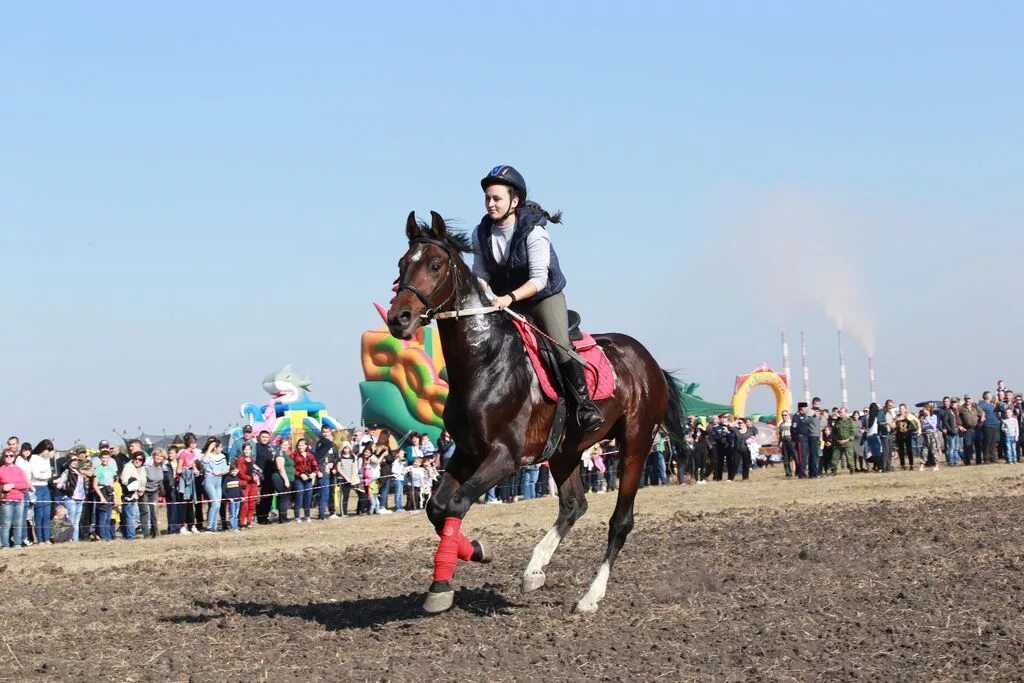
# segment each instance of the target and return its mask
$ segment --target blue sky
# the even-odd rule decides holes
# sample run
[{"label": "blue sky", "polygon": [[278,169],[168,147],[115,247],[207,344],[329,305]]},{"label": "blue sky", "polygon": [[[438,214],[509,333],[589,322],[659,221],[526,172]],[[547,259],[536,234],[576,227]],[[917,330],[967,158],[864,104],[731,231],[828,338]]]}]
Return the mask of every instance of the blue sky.
[{"label": "blue sky", "polygon": [[[907,400],[990,387],[999,376],[1024,389],[1016,352],[1024,326],[1017,282],[1022,249],[1022,18],[1017,5],[912,3],[873,6],[788,3],[455,3],[344,4],[339,3],[40,6],[7,4],[0,12],[0,245],[4,257],[3,428],[26,439],[97,440],[117,429],[157,431],[235,424],[240,403],[262,399],[261,377],[288,362],[314,379],[313,394],[344,422],[358,417],[359,334],[379,322],[369,302],[387,300],[407,212],[436,210],[471,229],[483,212],[477,179],[497,162],[518,166],[540,202],[567,215],[553,236],[570,282],[566,295],[595,331],[625,331],[648,344],[665,367],[679,369],[707,398],[727,401],[734,376],[765,361],[780,366],[779,329],[809,333],[812,390],[833,404],[838,393],[834,324],[825,310],[839,306],[856,328],[872,328],[881,394]],[[864,351],[853,337],[847,344],[852,402],[867,399]],[[751,395],[751,409],[771,410],[769,390]]]}]

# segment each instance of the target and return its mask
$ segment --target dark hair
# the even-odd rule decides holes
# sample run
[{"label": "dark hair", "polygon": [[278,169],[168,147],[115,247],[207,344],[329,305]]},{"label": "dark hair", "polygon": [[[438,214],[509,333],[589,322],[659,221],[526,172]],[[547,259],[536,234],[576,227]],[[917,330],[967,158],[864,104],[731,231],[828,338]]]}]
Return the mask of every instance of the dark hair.
[{"label": "dark hair", "polygon": [[870,429],[877,421],[877,416],[880,411],[880,407],[876,402],[872,402],[869,407],[868,414],[868,420],[867,427]]},{"label": "dark hair", "polygon": [[[553,215],[538,204],[532,201],[524,201],[520,199],[520,205],[516,209],[516,216],[521,211],[528,207],[539,213],[549,222],[555,224],[561,224],[563,214],[561,210],[557,210]],[[511,196],[518,196],[518,192],[512,188],[509,188]]]},{"label": "dark hair", "polygon": [[55,450],[52,441],[48,439],[42,439],[36,446],[32,451],[32,454],[37,455],[41,454],[48,450]]},{"label": "dark hair", "polygon": [[191,432],[187,432],[183,435],[182,440],[186,447],[190,447],[190,441],[193,446],[198,442],[197,438],[195,434]]},{"label": "dark hair", "polygon": [[140,439],[135,438],[130,440],[129,440],[127,445],[130,449],[133,444],[137,444],[140,448],[142,447],[142,443]]},{"label": "dark hair", "polygon": [[211,436],[206,441],[202,450],[204,454],[208,452],[211,446],[216,445],[220,445],[221,442],[218,438]]}]

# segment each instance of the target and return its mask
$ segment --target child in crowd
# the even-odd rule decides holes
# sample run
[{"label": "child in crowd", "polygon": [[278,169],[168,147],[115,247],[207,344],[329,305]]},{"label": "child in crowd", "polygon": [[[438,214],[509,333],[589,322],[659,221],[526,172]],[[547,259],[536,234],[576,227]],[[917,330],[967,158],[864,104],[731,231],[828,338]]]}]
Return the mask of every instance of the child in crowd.
[{"label": "child in crowd", "polygon": [[831,426],[827,425],[823,427],[821,437],[821,451],[820,470],[823,474],[825,469],[828,469],[832,475],[836,474],[835,468],[832,467],[832,459],[834,448],[834,441]]},{"label": "child in crowd", "polygon": [[421,499],[420,507],[425,509],[426,503],[432,495],[432,491],[435,484],[439,478],[439,474],[436,469],[433,458],[430,459],[424,458],[423,466],[424,472],[424,483],[420,493]]},{"label": "child in crowd", "polygon": [[369,461],[371,449],[365,448],[359,459],[359,485],[357,489],[358,502],[357,507],[357,514],[369,514],[371,506],[369,499],[369,490],[372,480],[372,472]]},{"label": "child in crowd", "polygon": [[1002,420],[1002,433],[1004,442],[1007,464],[1015,464],[1019,463],[1017,445],[1019,438],[1019,425],[1016,417],[1014,416],[1012,408],[1007,408],[1004,412],[1004,417]]},{"label": "child in crowd", "polygon": [[[606,471],[606,467],[602,450],[600,445],[596,445],[591,452],[591,459],[594,470],[596,474],[596,482],[594,486],[594,492],[598,494],[605,494],[605,486],[604,475]],[[541,468],[540,477],[544,477],[549,476],[548,469]]]},{"label": "child in crowd", "polygon": [[426,472],[422,464],[422,457],[415,457],[409,472],[411,493],[409,497],[409,509],[416,510],[422,509],[421,494],[424,484],[424,480],[426,476]]},{"label": "child in crowd", "polygon": [[52,521],[50,531],[50,541],[53,543],[64,543],[72,540],[74,529],[71,518],[69,517],[67,508],[63,505],[57,505],[55,516]]},{"label": "child in crowd", "polygon": [[230,530],[235,532],[239,531],[239,516],[243,494],[241,482],[239,476],[239,465],[237,460],[230,464],[229,473],[223,477],[222,484],[222,497],[228,506],[228,525]]},{"label": "child in crowd", "polygon": [[369,514],[379,514],[380,510],[380,500],[379,496],[380,492],[380,484],[378,479],[371,479],[368,485],[369,503],[370,507]]}]

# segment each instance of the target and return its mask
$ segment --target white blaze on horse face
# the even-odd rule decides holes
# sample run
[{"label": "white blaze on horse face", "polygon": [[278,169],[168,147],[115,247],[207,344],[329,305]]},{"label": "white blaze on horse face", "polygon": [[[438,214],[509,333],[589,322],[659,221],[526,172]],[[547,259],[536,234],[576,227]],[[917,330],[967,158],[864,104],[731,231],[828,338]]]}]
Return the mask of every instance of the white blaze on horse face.
[{"label": "white blaze on horse face", "polygon": [[586,613],[592,613],[597,611],[599,602],[605,597],[610,571],[610,566],[606,560],[601,566],[586,595],[581,599],[577,605],[577,610]]},{"label": "white blaze on horse face", "polygon": [[409,256],[409,260],[411,263],[415,263],[419,261],[424,256],[426,249],[426,245],[420,245],[414,253]]},{"label": "white blaze on horse face", "polygon": [[524,572],[525,576],[542,573],[550,561],[553,555],[560,543],[561,537],[556,528],[552,527],[534,549],[531,559]]}]

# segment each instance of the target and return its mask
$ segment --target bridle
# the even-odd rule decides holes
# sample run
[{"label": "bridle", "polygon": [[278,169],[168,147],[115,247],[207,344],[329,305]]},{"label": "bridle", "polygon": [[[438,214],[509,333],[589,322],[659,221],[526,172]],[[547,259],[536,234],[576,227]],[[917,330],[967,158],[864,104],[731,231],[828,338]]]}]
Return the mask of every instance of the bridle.
[{"label": "bridle", "polygon": [[[420,317],[426,325],[435,319],[439,320],[489,314],[502,311],[533,330],[567,353],[571,358],[586,366],[586,361],[572,348],[565,347],[523,316],[509,308],[501,308],[490,306],[451,310],[444,310],[453,299],[457,300],[461,282],[452,248],[449,244],[429,237],[422,236],[410,240],[409,245],[424,244],[436,246],[442,249],[448,257],[448,271],[429,295],[425,294],[418,288],[402,279],[395,290],[397,294],[404,290],[412,292],[427,309]],[[435,307],[430,300],[445,286],[450,278],[453,278],[453,285],[445,300]]]},{"label": "bridle", "polygon": [[[441,309],[447,307],[452,300],[457,298],[460,287],[460,280],[451,246],[444,242],[427,237],[418,237],[410,240],[410,246],[417,244],[426,244],[441,248],[448,257],[448,269],[445,275],[429,295],[423,293],[420,289],[405,281],[404,275],[395,292],[407,290],[414,294],[427,309],[420,317],[428,324],[436,317],[444,316]],[[434,306],[430,300],[438,294],[451,278],[453,284],[447,297],[438,305]]]}]

